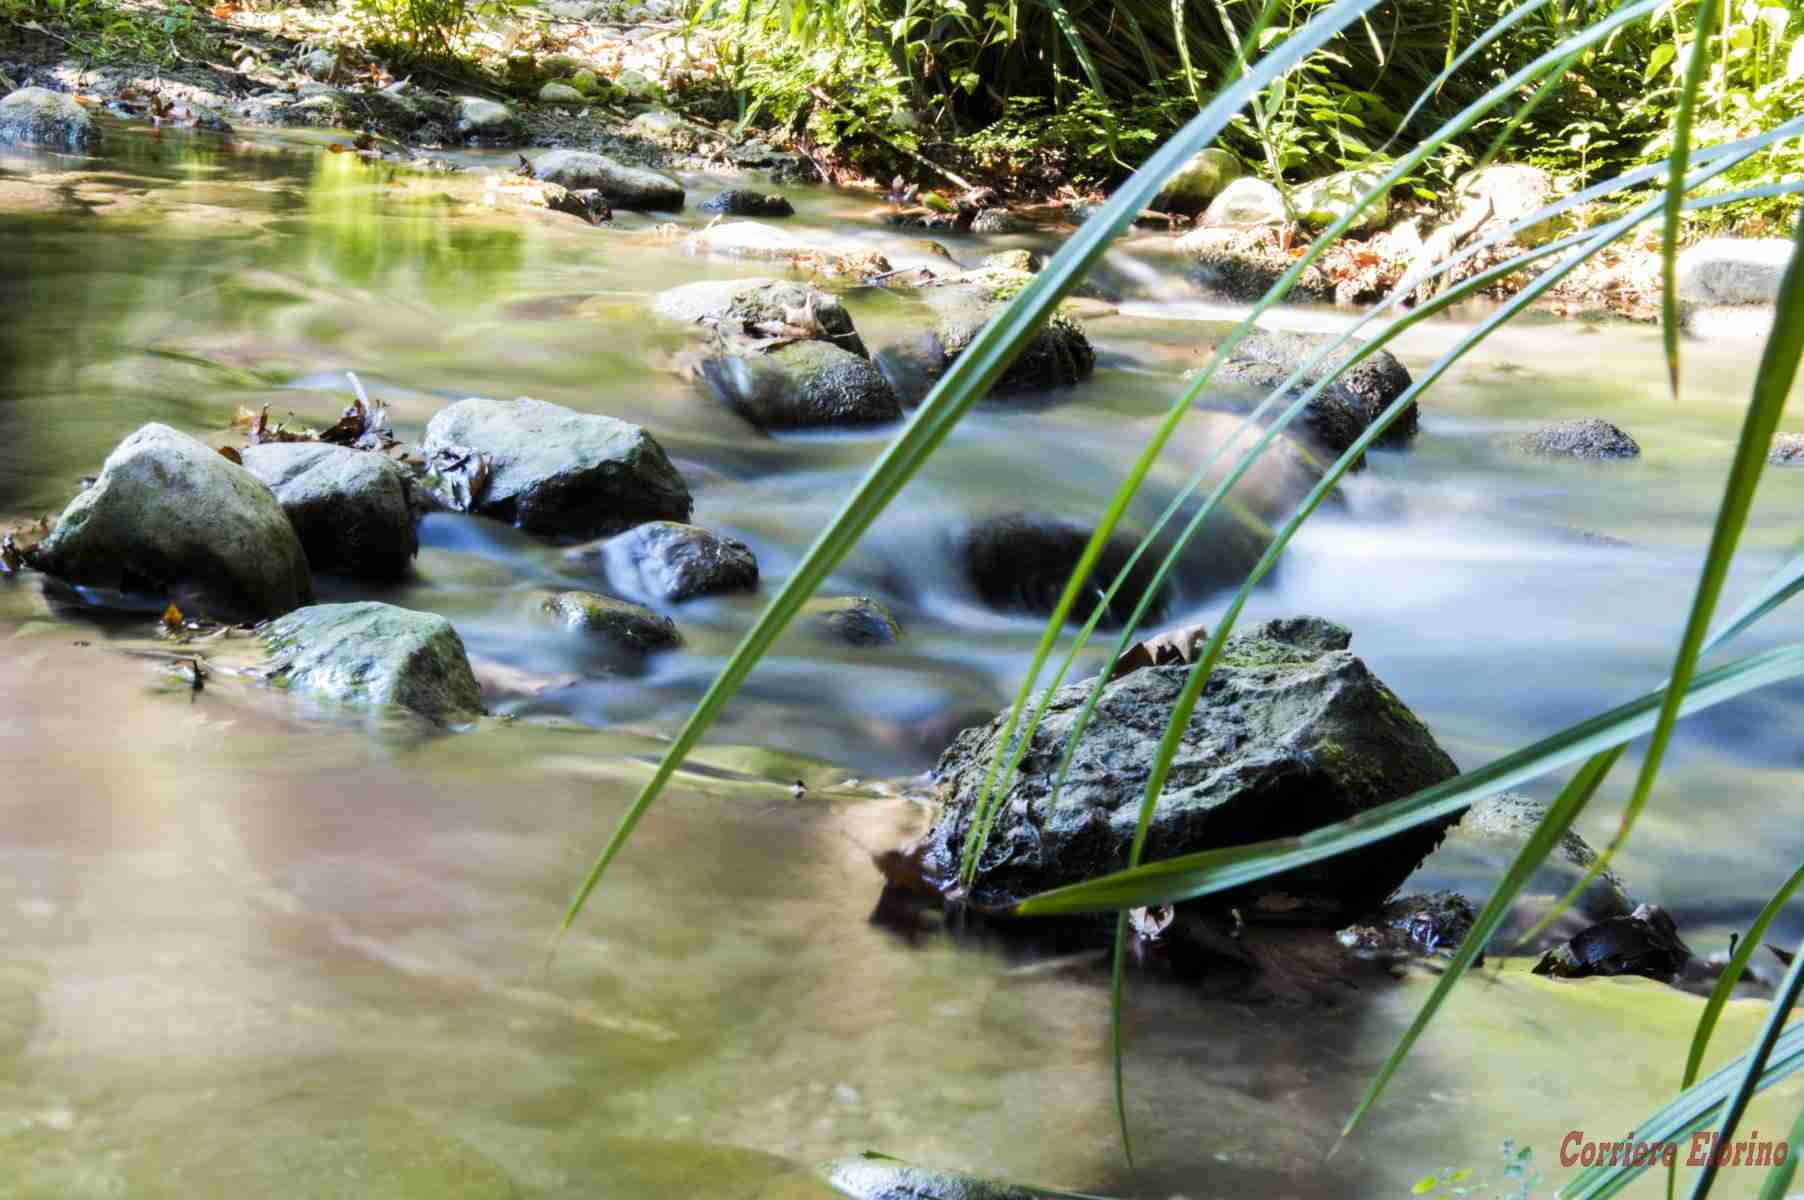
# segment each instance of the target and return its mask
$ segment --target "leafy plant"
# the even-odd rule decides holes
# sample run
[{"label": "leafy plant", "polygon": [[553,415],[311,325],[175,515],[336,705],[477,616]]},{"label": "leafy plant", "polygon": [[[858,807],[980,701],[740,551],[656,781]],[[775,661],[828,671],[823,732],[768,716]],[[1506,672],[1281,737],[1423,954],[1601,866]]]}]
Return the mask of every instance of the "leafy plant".
[{"label": "leafy plant", "polygon": [[478,25],[499,23],[515,17],[521,0],[352,0],[351,13],[370,42],[417,56],[440,57],[455,54]]}]

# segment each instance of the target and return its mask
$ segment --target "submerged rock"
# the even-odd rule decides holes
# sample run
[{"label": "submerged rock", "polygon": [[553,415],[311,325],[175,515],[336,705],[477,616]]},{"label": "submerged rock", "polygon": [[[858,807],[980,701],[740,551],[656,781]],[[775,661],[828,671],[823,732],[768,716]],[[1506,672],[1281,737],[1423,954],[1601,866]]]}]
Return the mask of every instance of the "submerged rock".
[{"label": "submerged rock", "polygon": [[1658,905],[1642,904],[1629,915],[1609,918],[1578,933],[1568,943],[1548,951],[1534,967],[1534,973],[1568,979],[1633,975],[1671,983],[1695,957],[1679,936],[1672,917]]},{"label": "submerged rock", "polygon": [[97,480],[67,505],[53,533],[37,548],[36,563],[48,573],[78,585],[169,599],[185,612],[232,620],[278,616],[312,600],[307,554],[272,490],[254,475],[198,441],[164,425],[152,423],[129,435],[108,457]]},{"label": "submerged rock", "polygon": [[988,269],[1021,272],[1032,274],[1040,271],[1044,265],[1041,256],[1033,251],[1025,249],[1012,249],[995,252],[986,256],[981,260],[980,269]]},{"label": "submerged rock", "polygon": [[590,152],[564,149],[544,152],[531,160],[536,178],[574,190],[597,190],[614,205],[629,209],[675,210],[684,207],[684,190],[677,181],[656,171],[624,165],[606,156]]},{"label": "submerged rock", "polygon": [[572,563],[591,564],[599,561],[612,584],[620,590],[658,602],[674,603],[705,595],[756,589],[759,568],[751,550],[743,543],[696,526],[670,521],[653,521],[602,542],[574,548],[564,556]]},{"label": "submerged rock", "polygon": [[630,650],[646,651],[676,647],[682,645],[682,637],[671,620],[641,606],[588,591],[571,590],[547,594],[540,603],[541,610],[555,618],[570,631],[598,636]]},{"label": "submerged rock", "polygon": [[84,109],[71,96],[39,87],[27,87],[13,91],[0,100],[0,145],[34,145],[78,153],[96,147],[101,139],[100,131]]},{"label": "submerged rock", "polygon": [[855,646],[889,645],[898,642],[903,634],[900,624],[887,608],[872,598],[860,596],[812,599],[803,606],[802,615],[821,631]]},{"label": "submerged rock", "polygon": [[[1349,631],[1317,617],[1273,620],[1230,638],[1190,722],[1152,818],[1144,861],[1304,833],[1451,778],[1458,770],[1421,722],[1348,649]],[[1107,685],[1055,805],[1051,783],[1089,684],[1070,685],[1054,693],[1011,787],[1000,799],[992,836],[982,854],[970,898],[977,905],[1006,905],[1045,890],[1125,868],[1144,788],[1165,724],[1190,668],[1175,664],[1138,669]],[[1361,917],[1385,902],[1440,840],[1449,818],[1257,884],[1248,891],[1214,898],[1221,905],[1282,895],[1293,919]],[[923,846],[922,865],[928,878],[953,881],[1006,713],[988,725],[964,731],[945,752],[934,772],[944,804]]]},{"label": "submerged rock", "polygon": [[1630,459],[1640,456],[1640,447],[1631,436],[1616,426],[1600,419],[1591,418],[1567,420],[1545,427],[1520,439],[1520,448],[1526,452],[1543,456],[1577,458],[1597,461]]},{"label": "submerged rock", "polygon": [[261,672],[266,682],[344,703],[399,705],[441,722],[463,722],[481,715],[479,690],[459,636],[446,618],[375,602],[310,606],[264,624],[257,630],[269,654],[269,665]]},{"label": "submerged rock", "polygon": [[413,478],[405,469],[379,454],[325,443],[266,443],[241,450],[242,465],[270,487],[296,530],[312,570],[371,579],[395,579],[406,574],[418,549],[416,514],[412,501]]},{"label": "submerged rock", "polygon": [[858,244],[811,240],[788,230],[756,221],[738,220],[711,225],[692,234],[682,243],[685,251],[693,255],[722,256],[760,261],[789,262],[818,275],[859,277],[886,273],[891,270],[888,260],[878,253]]},{"label": "submerged rock", "polygon": [[[1388,350],[1380,349],[1340,375],[1306,410],[1305,424],[1315,439],[1338,456],[1413,382],[1408,371]],[[1217,379],[1270,388],[1337,339],[1335,334],[1255,330],[1240,342],[1218,372]],[[1376,444],[1384,447],[1405,444],[1418,433],[1419,409],[1412,401]],[[1353,338],[1303,375],[1301,382],[1308,386],[1331,374],[1363,347],[1363,342]]]},{"label": "submerged rock", "polygon": [[644,428],[606,416],[587,414],[528,398],[506,401],[473,398],[457,402],[437,413],[428,424],[421,450],[431,468],[450,459],[466,463],[473,455],[484,457],[489,467],[471,495],[461,496],[461,509],[508,522],[532,533],[554,537],[582,538],[613,532],[652,519],[687,520],[692,506],[687,487],[659,444]]},{"label": "submerged rock", "polygon": [[900,404],[890,382],[868,359],[821,340],[796,340],[739,354],[716,356],[701,362],[699,376],[716,397],[753,424],[765,429],[794,429],[866,425],[896,420],[901,416]]},{"label": "submerged rock", "polygon": [[520,131],[518,119],[507,105],[491,100],[475,97],[460,97],[457,103],[456,132],[467,141],[497,142],[518,138]]},{"label": "submerged rock", "polygon": [[[1060,517],[1039,513],[1017,512],[988,517],[958,535],[958,556],[972,585],[985,604],[997,610],[1051,615],[1093,532],[1091,527]],[[1145,554],[1109,605],[1109,623],[1117,625],[1126,620],[1152,583],[1160,556]],[[1086,590],[1098,598],[1131,558],[1137,541],[1119,529],[1106,544]],[[1166,588],[1161,586],[1160,595],[1148,612],[1155,616],[1163,610]],[[1089,604],[1080,604],[1071,617],[1080,622],[1088,618]]]},{"label": "submerged rock", "polygon": [[780,195],[762,193],[746,189],[728,189],[717,194],[700,205],[701,211],[744,217],[783,217],[793,215],[794,209],[788,200]]}]

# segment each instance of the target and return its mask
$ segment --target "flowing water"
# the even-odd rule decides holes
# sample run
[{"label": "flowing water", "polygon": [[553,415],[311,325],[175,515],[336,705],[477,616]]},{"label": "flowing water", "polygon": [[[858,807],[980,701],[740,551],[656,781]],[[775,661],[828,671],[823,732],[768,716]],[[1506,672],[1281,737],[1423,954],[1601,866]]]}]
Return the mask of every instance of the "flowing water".
[{"label": "flowing water", "polygon": [[[637,665],[596,661],[530,619],[529,588],[583,583],[551,548],[490,521],[430,516],[414,578],[383,592],[320,578],[321,599],[373,597],[448,615],[486,676],[514,681],[478,730],[449,736],[334,713],[227,679],[196,693],[142,654],[150,618],[96,620],[58,603],[31,577],[0,586],[0,1196],[763,1196],[819,1194],[807,1164],[872,1148],[924,1162],[1112,1194],[1303,1197],[1404,1195],[1423,1174],[1452,1164],[1496,1181],[1504,1138],[1533,1148],[1549,1195],[1567,1130],[1615,1137],[1674,1087],[1696,1000],[1639,980],[1556,986],[1513,970],[1465,986],[1365,1128],[1328,1160],[1339,1124],[1424,993],[1419,983],[1365,991],[1328,1010],[1216,1003],[1150,977],[1134,983],[1125,1029],[1136,1170],[1122,1160],[1111,1093],[1106,984],[1092,963],[1034,962],[941,936],[908,941],[867,921],[879,883],[869,857],[918,833],[927,813],[874,781],[924,771],[952,731],[1005,703],[1027,666],[1039,621],[985,610],[958,575],[951,542],[962,521],[1009,509],[1094,513],[1229,311],[1204,303],[1161,237],[1124,241],[1102,267],[1120,312],[1088,323],[1100,357],[1096,379],[1047,403],[976,411],[822,593],[881,597],[908,630],[900,646],[859,650],[793,634],[758,671],[553,956],[546,949],[562,905],[672,730],[891,431],[765,437],[672,369],[693,335],[649,317],[651,294],[690,280],[771,273],[638,237],[655,219],[621,213],[612,229],[485,206],[483,176],[512,158],[470,154],[462,176],[406,176],[287,137],[218,144],[112,126],[104,158],[0,157],[0,516],[56,511],[124,435],[150,419],[216,437],[239,405],[330,423],[356,370],[408,439],[449,399],[522,394],[647,425],[690,479],[698,523],[747,541],[762,564],[761,594],[690,602],[675,613],[688,647]],[[1755,363],[1749,346],[1689,346],[1683,399],[1666,394],[1655,331],[1531,320],[1493,339],[1433,389],[1413,448],[1379,454],[1304,531],[1246,617],[1320,613],[1354,629],[1354,647],[1468,768],[1650,687],[1663,677],[1691,592]],[[1689,721],[1622,872],[1707,951],[1746,921],[1804,853],[1797,813],[1804,690],[1780,687]],[[1645,448],[1632,464],[1542,463],[1511,450],[1513,436],[1580,414],[1623,425]],[[1797,534],[1804,470],[1764,481],[1729,601],[1782,562]],[[869,220],[867,197],[795,188],[792,224],[918,262],[918,244]],[[846,300],[873,347],[901,336],[908,310],[870,287]],[[1398,353],[1418,373],[1477,317],[1412,332]],[[1746,650],[1804,637],[1804,616],[1782,612],[1745,639]],[[1186,585],[1168,619],[1211,621],[1223,598]],[[1794,1086],[1755,1109],[1775,1132],[1798,1108]],[[964,261],[1032,238],[942,241]],[[1583,827],[1607,838],[1627,770]],[[1760,1009],[1737,1003],[1720,1045],[1750,1032]],[[1344,313],[1291,310],[1284,322],[1333,329]],[[692,199],[727,181],[687,176]]]}]

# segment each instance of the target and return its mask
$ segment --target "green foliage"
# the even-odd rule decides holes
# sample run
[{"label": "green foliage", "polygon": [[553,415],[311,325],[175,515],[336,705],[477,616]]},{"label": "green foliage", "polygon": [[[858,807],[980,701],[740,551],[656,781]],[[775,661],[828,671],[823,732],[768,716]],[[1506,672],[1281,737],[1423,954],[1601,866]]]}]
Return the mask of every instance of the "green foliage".
[{"label": "green foliage", "polygon": [[521,0],[353,0],[350,12],[368,43],[420,57],[449,57],[462,48],[469,35],[483,24],[495,24],[515,16]]},{"label": "green foliage", "polygon": [[123,61],[168,65],[185,58],[205,57],[217,51],[197,20],[197,9],[183,0],[171,0],[160,10],[124,6],[111,0],[0,0],[0,28],[32,30],[50,26],[78,55],[95,62]]}]

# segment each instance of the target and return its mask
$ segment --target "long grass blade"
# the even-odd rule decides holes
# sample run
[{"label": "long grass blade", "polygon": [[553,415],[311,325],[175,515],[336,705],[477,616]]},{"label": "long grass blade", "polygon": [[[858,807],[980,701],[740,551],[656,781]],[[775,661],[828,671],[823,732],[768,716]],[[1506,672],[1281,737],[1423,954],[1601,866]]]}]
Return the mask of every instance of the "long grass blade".
[{"label": "long grass blade", "polygon": [[973,404],[981,397],[1104,249],[1151,200],[1165,180],[1192,154],[1213,142],[1229,121],[1269,79],[1292,68],[1379,0],[1337,0],[1257,65],[1225,88],[1119,188],[1098,214],[1090,218],[1008,306],[984,327],[868,471],[749,630],[691,714],[574,894],[560,925],[560,934],[568,929],[671,776],[793,616]]},{"label": "long grass blade", "polygon": [[1786,1141],[1790,1151],[1784,1161],[1775,1165],[1770,1171],[1756,1200],[1784,1200],[1788,1193],[1795,1174],[1800,1153],[1800,1147],[1804,1145],[1804,1112],[1802,1110],[1790,1130]]},{"label": "long grass blade", "polygon": [[1677,261],[1682,183],[1690,156],[1693,118],[1698,93],[1708,64],[1708,48],[1722,0],[1697,0],[1695,36],[1673,118],[1662,244],[1662,314],[1663,342],[1671,392],[1676,401],[1680,387],[1680,366]]}]

